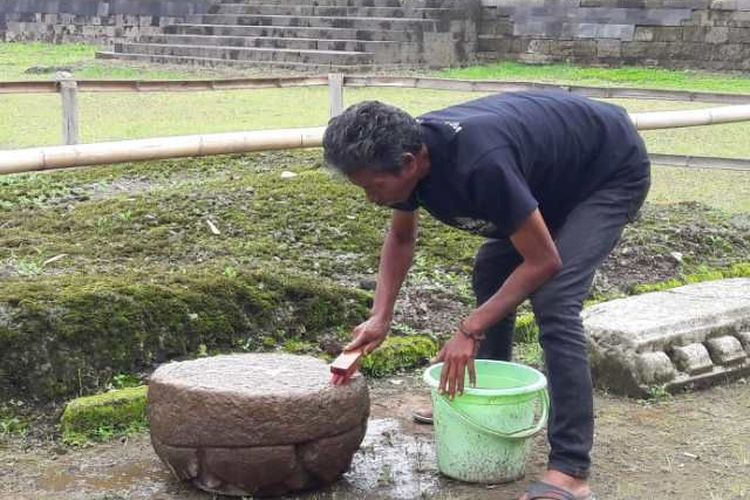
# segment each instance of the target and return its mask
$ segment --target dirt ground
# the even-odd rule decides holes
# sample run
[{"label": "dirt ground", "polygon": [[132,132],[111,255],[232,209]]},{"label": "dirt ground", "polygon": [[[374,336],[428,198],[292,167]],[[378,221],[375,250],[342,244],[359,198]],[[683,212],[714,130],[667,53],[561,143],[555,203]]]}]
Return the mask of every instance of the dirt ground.
[{"label": "dirt ground", "polygon": [[[596,438],[592,484],[600,499],[701,499],[724,500],[750,498],[750,386],[743,379],[737,383],[655,402],[637,401],[596,393]],[[372,413],[367,436],[355,458],[351,470],[339,481],[327,489],[292,498],[329,500],[338,499],[403,499],[426,498],[453,499],[512,499],[521,494],[528,482],[542,473],[545,464],[546,442],[543,435],[537,436],[524,480],[504,485],[469,485],[444,478],[437,472],[432,428],[411,423],[410,410],[429,403],[429,395],[416,374],[371,382]],[[53,443],[30,446],[28,442],[14,442],[0,448],[0,499],[124,499],[197,500],[217,497],[199,492],[174,480],[152,450],[146,433],[126,440],[80,449],[63,448]]]}]

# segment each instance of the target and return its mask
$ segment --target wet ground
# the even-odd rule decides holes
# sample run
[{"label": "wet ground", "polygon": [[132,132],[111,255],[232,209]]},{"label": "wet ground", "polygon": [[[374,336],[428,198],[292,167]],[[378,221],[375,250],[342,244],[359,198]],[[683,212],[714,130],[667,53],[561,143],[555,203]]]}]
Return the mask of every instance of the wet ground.
[{"label": "wet ground", "polygon": [[[597,437],[594,454],[596,468],[592,478],[593,487],[602,499],[703,499],[722,500],[750,498],[750,385],[742,381],[731,385],[679,396],[655,404],[596,394]],[[536,439],[525,479],[508,485],[469,485],[443,478],[437,471],[431,428],[410,422],[410,411],[429,402],[428,394],[415,375],[374,382],[372,386],[372,413],[367,436],[355,458],[351,471],[332,487],[295,498],[309,500],[358,499],[509,499],[517,497],[528,483],[543,471],[546,452],[544,436]],[[174,481],[151,448],[146,434],[120,442],[104,444],[81,450],[61,448],[52,444],[25,449],[24,442],[0,447],[0,499],[127,499],[202,500],[215,498]]]}]

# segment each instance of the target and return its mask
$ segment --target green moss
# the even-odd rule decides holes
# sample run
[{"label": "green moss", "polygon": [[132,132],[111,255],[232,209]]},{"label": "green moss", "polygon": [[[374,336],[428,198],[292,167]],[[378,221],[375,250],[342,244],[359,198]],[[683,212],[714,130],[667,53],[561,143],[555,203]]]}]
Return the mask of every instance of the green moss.
[{"label": "green moss", "polygon": [[[25,175],[0,178],[0,227],[0,263],[20,276],[20,268],[60,273],[110,273],[113,266],[175,273],[186,266],[218,268],[229,274],[237,269],[260,268],[269,263],[335,279],[375,268],[389,212],[368,203],[356,187],[334,178],[320,168],[320,152],[299,152],[148,163],[42,175]],[[479,239],[466,236],[425,217],[418,252],[428,270],[438,266],[468,271]],[[281,181],[277,168],[296,171],[299,177]],[[63,253],[66,257],[42,267],[43,261]],[[214,222],[222,234],[213,235],[205,220]]]},{"label": "green moss", "polygon": [[380,377],[392,374],[405,369],[413,368],[424,365],[438,353],[437,343],[430,336],[417,335],[405,337],[390,337],[375,351],[363,360],[361,370],[364,374],[375,377]]},{"label": "green moss", "polygon": [[80,398],[70,401],[66,406],[61,419],[62,436],[65,443],[72,445],[81,445],[91,441],[103,441],[137,431],[146,427],[147,386],[141,386],[112,391],[102,394]]},{"label": "green moss", "polygon": [[271,270],[238,274],[235,278],[198,272],[164,276],[66,277],[27,282],[9,281],[0,291],[0,369],[5,373],[0,386],[0,396],[33,397],[44,400],[104,389],[115,374],[137,372],[169,359],[194,356],[203,352],[246,351],[283,343],[287,339],[315,342],[319,335],[343,325],[352,326],[366,317],[370,297],[362,292],[344,289],[330,284]]},{"label": "green moss", "polygon": [[631,290],[632,294],[639,294],[666,290],[694,283],[734,278],[750,278],[750,262],[746,263],[739,263],[723,269],[716,269],[702,268],[698,272],[682,276],[678,278],[656,283],[641,284],[633,286]]},{"label": "green moss", "polygon": [[309,353],[315,350],[315,345],[310,342],[301,341],[297,339],[290,339],[283,344],[282,349],[285,352],[293,354],[304,354]]}]

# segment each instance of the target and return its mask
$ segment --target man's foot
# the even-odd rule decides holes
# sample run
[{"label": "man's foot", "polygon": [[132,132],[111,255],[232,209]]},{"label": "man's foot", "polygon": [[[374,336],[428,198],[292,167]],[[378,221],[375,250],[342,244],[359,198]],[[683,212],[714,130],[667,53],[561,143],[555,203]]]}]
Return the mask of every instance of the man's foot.
[{"label": "man's foot", "polygon": [[432,406],[428,408],[418,409],[412,412],[412,416],[413,420],[417,423],[428,425],[433,425],[434,422],[433,417],[433,413]]},{"label": "man's foot", "polygon": [[531,484],[526,493],[518,500],[594,500],[595,498],[589,487],[587,480],[573,477],[555,470],[548,470],[545,474],[542,480]]}]

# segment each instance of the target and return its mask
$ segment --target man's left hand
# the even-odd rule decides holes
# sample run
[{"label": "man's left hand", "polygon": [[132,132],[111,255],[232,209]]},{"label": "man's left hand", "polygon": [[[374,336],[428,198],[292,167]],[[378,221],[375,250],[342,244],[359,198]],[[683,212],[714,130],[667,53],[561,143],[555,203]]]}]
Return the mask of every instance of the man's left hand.
[{"label": "man's left hand", "polygon": [[452,339],[447,342],[438,355],[436,360],[444,363],[442,368],[440,381],[438,389],[441,394],[447,394],[452,400],[456,393],[463,394],[465,378],[465,372],[468,368],[469,375],[469,379],[471,386],[476,386],[476,376],[474,360],[478,346],[478,342],[458,331]]}]

